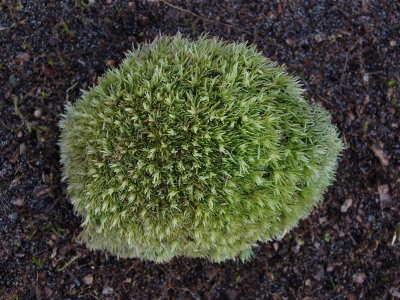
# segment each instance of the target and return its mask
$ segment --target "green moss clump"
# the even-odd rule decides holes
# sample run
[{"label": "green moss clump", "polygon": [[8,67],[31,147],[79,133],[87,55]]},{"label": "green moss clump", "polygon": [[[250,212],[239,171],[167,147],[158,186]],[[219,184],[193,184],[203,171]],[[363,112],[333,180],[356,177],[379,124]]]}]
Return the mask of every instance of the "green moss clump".
[{"label": "green moss clump", "polygon": [[342,144],[327,112],[323,109],[306,101],[297,79],[287,74],[285,69],[264,57],[253,48],[244,44],[228,43],[203,37],[195,41],[176,36],[160,38],[129,53],[119,68],[110,70],[72,106],[68,106],[61,122],[61,159],[70,197],[76,211],[83,219],[82,239],[93,249],[104,249],[121,257],[136,257],[160,262],[168,260],[175,256],[206,257],[214,261],[221,261],[238,256],[245,260],[252,255],[251,248],[258,241],[267,241],[282,235],[308,214],[321,198],[324,191],[333,178]]}]

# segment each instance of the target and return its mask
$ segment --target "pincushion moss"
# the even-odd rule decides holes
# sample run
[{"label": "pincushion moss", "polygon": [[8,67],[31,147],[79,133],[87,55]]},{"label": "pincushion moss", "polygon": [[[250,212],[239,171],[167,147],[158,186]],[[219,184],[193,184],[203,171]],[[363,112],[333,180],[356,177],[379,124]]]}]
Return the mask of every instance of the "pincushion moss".
[{"label": "pincushion moss", "polygon": [[206,257],[214,261],[222,261],[240,255],[242,259],[250,258],[252,246],[258,241],[266,241],[280,236],[308,214],[321,198],[324,191],[333,178],[342,144],[327,112],[316,105],[306,101],[296,78],[288,75],[285,69],[264,57],[253,47],[238,43],[228,44],[216,39],[203,37],[195,41],[176,36],[160,38],[129,53],[119,68],[110,70],[72,106],[68,106],[61,122],[61,160],[69,194],[75,210],[83,219],[81,236],[88,246],[95,249],[104,249],[121,257],[136,257],[162,262],[175,256]]}]

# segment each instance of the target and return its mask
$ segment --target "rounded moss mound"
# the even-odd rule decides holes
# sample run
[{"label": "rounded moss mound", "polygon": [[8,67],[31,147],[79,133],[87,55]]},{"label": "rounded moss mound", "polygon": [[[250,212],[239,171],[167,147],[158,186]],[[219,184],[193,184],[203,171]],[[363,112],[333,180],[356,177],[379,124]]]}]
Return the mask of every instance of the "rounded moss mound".
[{"label": "rounded moss mound", "polygon": [[195,42],[177,36],[160,38],[129,53],[119,68],[110,70],[72,106],[68,107],[61,123],[61,159],[70,197],[76,211],[83,219],[81,237],[90,248],[106,250],[121,257],[136,257],[160,262],[168,260],[175,256],[206,257],[214,261],[222,261],[239,255],[243,260],[252,256],[251,248],[258,241],[266,241],[281,236],[301,219],[307,216],[333,178],[342,144],[327,112],[323,109],[305,100],[297,79],[287,74],[284,68],[262,56],[255,48],[242,44],[228,44],[218,40],[203,37]]}]

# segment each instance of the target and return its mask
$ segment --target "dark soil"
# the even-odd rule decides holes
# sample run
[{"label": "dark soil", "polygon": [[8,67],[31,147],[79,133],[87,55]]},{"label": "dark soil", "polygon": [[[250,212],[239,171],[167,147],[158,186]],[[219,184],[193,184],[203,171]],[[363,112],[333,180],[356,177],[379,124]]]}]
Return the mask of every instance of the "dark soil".
[{"label": "dark soil", "polygon": [[[42,0],[4,1],[0,3],[0,292],[0,299],[387,299],[400,298],[400,218],[399,214],[400,182],[400,3],[395,0],[351,0],[199,1],[134,1]],[[153,39],[159,34],[173,34],[179,31],[192,38],[206,32],[230,41],[247,41],[254,44],[267,56],[287,65],[291,72],[300,76],[309,96],[330,110],[346,144],[346,149],[341,160],[336,181],[326,194],[324,202],[292,232],[279,241],[261,245],[255,250],[256,258],[246,264],[235,260],[215,265],[203,259],[178,258],[167,264],[158,264],[131,259],[119,259],[101,252],[90,251],[76,241],[81,222],[73,213],[60,178],[59,150],[57,144],[59,133],[57,125],[65,103],[72,102],[110,66],[117,65],[132,46]]]}]

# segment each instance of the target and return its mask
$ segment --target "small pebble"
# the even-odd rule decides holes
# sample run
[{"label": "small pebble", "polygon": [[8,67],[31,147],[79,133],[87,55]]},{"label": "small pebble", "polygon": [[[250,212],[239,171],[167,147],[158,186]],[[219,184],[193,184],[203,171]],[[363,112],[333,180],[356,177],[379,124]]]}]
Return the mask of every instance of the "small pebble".
[{"label": "small pebble", "polygon": [[290,38],[286,39],[285,41],[288,46],[294,46],[296,44],[295,40],[294,40]]},{"label": "small pebble", "polygon": [[365,273],[357,273],[353,275],[353,281],[359,284],[362,284],[366,278],[366,277]]},{"label": "small pebble", "polygon": [[275,251],[278,251],[279,247],[279,244],[275,242],[274,244],[273,242],[273,247]]},{"label": "small pebble", "polygon": [[323,35],[319,34],[316,34],[314,38],[315,38],[316,42],[319,43],[323,41],[324,39]]},{"label": "small pebble", "polygon": [[391,47],[393,47],[397,45],[397,42],[395,40],[391,40],[389,44],[390,44]]},{"label": "small pebble", "polygon": [[370,74],[366,73],[363,75],[363,81],[366,83],[370,82],[369,81],[369,75]]},{"label": "small pebble", "polygon": [[42,109],[38,108],[40,109],[37,109],[34,111],[34,115],[36,118],[40,118],[42,115]]},{"label": "small pebble", "polygon": [[346,213],[348,209],[352,206],[352,200],[353,199],[349,198],[347,199],[346,199],[342,205],[340,210],[341,210],[342,213]]},{"label": "small pebble", "polygon": [[27,146],[23,143],[19,145],[19,149],[20,155],[24,154],[26,152]]},{"label": "small pebble", "polygon": [[114,65],[116,63],[115,60],[109,59],[111,60],[106,60],[106,66],[110,67]]},{"label": "small pebble", "polygon": [[107,286],[103,288],[102,293],[103,295],[108,296],[112,294],[113,292],[113,288]]},{"label": "small pebble", "polygon": [[[83,277],[82,281],[87,285],[92,285],[93,281],[93,275],[91,274],[86,275],[85,277]],[[103,292],[104,294],[104,289]]]},{"label": "small pebble", "polygon": [[15,200],[11,203],[14,205],[18,207],[23,207],[25,204],[25,200],[23,198],[19,198]]},{"label": "small pebble", "polygon": [[310,279],[306,279],[305,284],[308,288],[309,287],[313,284],[312,283]]}]

